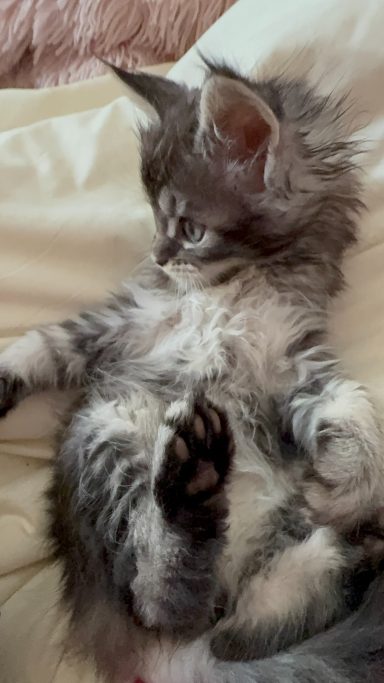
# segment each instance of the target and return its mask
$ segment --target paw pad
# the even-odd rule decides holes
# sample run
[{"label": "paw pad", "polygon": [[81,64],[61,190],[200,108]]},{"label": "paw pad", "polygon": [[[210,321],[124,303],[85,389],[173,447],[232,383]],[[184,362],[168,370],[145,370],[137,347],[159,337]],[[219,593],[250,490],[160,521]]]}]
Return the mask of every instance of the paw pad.
[{"label": "paw pad", "polygon": [[234,443],[225,413],[207,402],[201,400],[195,402],[192,408],[184,402],[186,409],[178,413],[175,409],[168,411],[166,417],[167,428],[173,430],[173,436],[167,443],[162,458],[162,465],[156,478],[155,487],[155,494],[163,509],[170,510],[179,509],[189,505],[201,504],[221,491],[228,473],[234,450]]}]

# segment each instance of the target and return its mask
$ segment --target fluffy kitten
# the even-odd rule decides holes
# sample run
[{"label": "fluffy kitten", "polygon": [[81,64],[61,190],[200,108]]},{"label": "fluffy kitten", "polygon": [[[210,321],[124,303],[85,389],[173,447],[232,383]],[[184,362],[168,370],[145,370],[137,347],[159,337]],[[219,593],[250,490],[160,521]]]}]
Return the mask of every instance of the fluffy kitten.
[{"label": "fluffy kitten", "polygon": [[[359,384],[346,377],[325,343],[328,302],[342,287],[340,264],[345,248],[355,240],[355,219],[361,207],[351,144],[344,139],[339,104],[316,96],[305,83],[279,80],[254,82],[238,75],[227,67],[210,65],[202,90],[191,90],[159,77],[115,71],[145,101],[152,121],[141,133],[143,181],[157,224],[152,263],[103,307],[66,322],[31,332],[0,355],[2,413],[28,394],[47,387],[78,387],[80,398],[59,442],[50,495],[51,538],[63,571],[63,598],[69,611],[72,646],[91,657],[110,682],[125,683],[138,673],[149,683],[318,681],[328,683],[379,681],[383,663],[384,626],[380,620],[382,584],[357,614],[323,635],[313,636],[347,614],[352,599],[347,587],[362,552],[345,541],[346,535],[383,505],[384,470],[380,430],[369,398]],[[312,636],[288,654],[270,655]]]}]

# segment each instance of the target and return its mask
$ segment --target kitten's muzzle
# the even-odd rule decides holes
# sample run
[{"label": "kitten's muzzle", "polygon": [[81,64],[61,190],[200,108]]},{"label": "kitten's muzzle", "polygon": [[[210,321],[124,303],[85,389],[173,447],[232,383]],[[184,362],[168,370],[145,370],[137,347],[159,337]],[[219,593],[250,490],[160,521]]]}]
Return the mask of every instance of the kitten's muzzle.
[{"label": "kitten's muzzle", "polygon": [[194,279],[200,276],[200,270],[196,266],[191,263],[184,261],[179,261],[178,259],[174,259],[169,262],[163,267],[164,271],[174,279],[183,281],[185,279],[189,282]]}]

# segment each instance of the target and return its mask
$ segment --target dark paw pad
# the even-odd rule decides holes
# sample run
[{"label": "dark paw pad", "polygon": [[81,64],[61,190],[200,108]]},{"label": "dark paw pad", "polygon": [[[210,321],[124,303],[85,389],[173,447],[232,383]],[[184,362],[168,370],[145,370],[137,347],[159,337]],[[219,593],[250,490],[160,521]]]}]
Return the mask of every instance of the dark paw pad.
[{"label": "dark paw pad", "polygon": [[187,415],[181,415],[175,418],[169,418],[166,423],[174,432],[165,448],[163,462],[155,482],[155,495],[163,510],[171,515],[176,514],[180,508],[193,507],[203,504],[217,494],[221,492],[229,470],[234,451],[234,443],[225,413],[216,407],[204,401],[197,401]]}]

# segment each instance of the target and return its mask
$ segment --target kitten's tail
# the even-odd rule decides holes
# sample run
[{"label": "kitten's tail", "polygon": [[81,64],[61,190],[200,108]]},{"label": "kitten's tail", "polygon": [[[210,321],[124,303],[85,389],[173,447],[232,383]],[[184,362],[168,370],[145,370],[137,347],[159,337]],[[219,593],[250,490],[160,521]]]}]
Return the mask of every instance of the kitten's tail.
[{"label": "kitten's tail", "polygon": [[366,599],[360,609],[350,617],[327,631],[312,638],[293,648],[288,652],[279,654],[268,659],[249,662],[214,662],[214,678],[221,683],[384,683],[384,577],[380,577],[372,586]]}]

